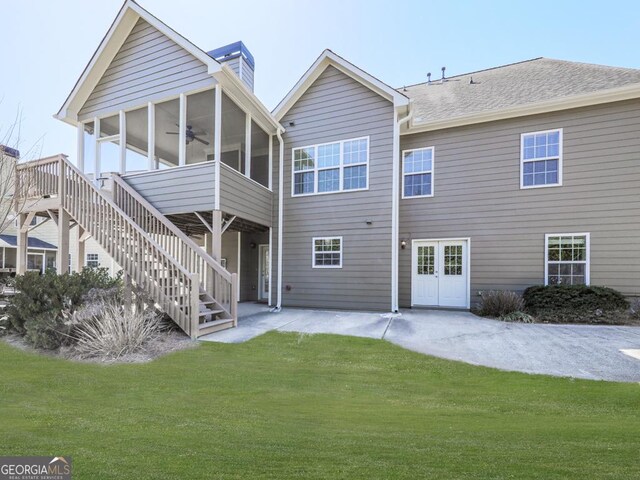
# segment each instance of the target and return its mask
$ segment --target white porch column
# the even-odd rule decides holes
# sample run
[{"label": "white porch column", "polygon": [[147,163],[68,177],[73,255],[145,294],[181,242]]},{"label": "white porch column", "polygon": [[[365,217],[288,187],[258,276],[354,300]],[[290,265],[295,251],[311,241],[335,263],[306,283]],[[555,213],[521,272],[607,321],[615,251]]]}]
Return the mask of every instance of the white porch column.
[{"label": "white porch column", "polygon": [[85,169],[84,146],[84,123],[79,123],[77,127],[77,151],[76,155],[77,161],[77,166],[79,170],[83,173],[85,173]]},{"label": "white porch column", "polygon": [[252,119],[250,114],[246,112],[245,117],[245,176],[251,179],[251,150],[252,148],[251,141]]},{"label": "white porch column", "polygon": [[182,166],[186,165],[186,133],[187,101],[185,93],[181,93],[179,99],[179,165]]},{"label": "white porch column", "polygon": [[153,170],[158,168],[157,163],[155,157],[155,106],[151,101],[148,104],[148,170]]},{"label": "white porch column", "polygon": [[214,150],[215,170],[214,208],[216,210],[220,210],[220,175],[221,153],[222,145],[221,147],[222,109],[222,87],[218,82],[215,86],[215,97],[214,126]]},{"label": "white porch column", "polygon": [[95,152],[94,156],[95,160],[94,165],[94,183],[97,185],[101,172],[101,146],[99,141],[100,135],[100,120],[98,117],[94,117],[94,142]]},{"label": "white porch column", "polygon": [[273,187],[273,135],[269,135],[269,142],[268,147],[269,149],[268,154],[268,187],[271,191]]},{"label": "white porch column", "polygon": [[124,111],[120,109],[119,114],[119,123],[120,139],[119,152],[120,156],[119,161],[119,170],[120,174],[125,174],[127,170],[126,157],[126,115]]}]

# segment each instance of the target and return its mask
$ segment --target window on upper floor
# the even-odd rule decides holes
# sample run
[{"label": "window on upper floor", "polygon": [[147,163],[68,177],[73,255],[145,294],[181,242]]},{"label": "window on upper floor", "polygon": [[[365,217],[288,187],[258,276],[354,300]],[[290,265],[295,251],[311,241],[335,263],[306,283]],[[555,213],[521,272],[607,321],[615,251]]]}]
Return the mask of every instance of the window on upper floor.
[{"label": "window on upper floor", "polygon": [[582,233],[578,234],[545,234],[545,285],[567,284],[572,285],[589,284],[589,258],[590,242],[588,233]]},{"label": "window on upper floor", "polygon": [[360,138],[303,147],[293,149],[293,164],[292,195],[297,196],[359,190],[366,190],[368,186],[369,137]]},{"label": "window on upper floor", "polygon": [[402,190],[402,198],[427,197],[433,197],[433,192],[434,160],[434,147],[423,148],[403,151],[402,160],[403,177]]},{"label": "window on upper floor", "polygon": [[533,188],[553,186],[560,186],[562,183],[562,129],[521,134],[521,188]]},{"label": "window on upper floor", "polygon": [[312,268],[342,268],[342,237],[321,237],[319,238],[313,238],[313,251]]}]

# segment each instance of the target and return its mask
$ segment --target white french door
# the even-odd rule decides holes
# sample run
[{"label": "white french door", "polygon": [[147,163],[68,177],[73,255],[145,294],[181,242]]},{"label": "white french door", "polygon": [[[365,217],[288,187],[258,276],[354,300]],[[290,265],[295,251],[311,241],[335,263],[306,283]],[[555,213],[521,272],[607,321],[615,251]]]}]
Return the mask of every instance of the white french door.
[{"label": "white french door", "polygon": [[412,247],[412,305],[469,308],[469,294],[468,290],[469,274],[469,256],[467,240],[414,240]]}]

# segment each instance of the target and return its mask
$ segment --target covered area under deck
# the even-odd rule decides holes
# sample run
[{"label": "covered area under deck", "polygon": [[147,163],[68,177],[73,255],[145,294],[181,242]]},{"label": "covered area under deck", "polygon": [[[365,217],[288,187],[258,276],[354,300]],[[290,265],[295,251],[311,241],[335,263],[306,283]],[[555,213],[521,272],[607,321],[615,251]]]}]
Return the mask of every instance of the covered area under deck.
[{"label": "covered area under deck", "polygon": [[[223,266],[231,273],[237,273],[239,287],[238,298],[240,302],[258,302],[271,305],[272,304],[270,282],[271,274],[271,228],[224,212],[221,216],[222,222],[220,252],[220,260]],[[218,212],[208,211],[167,215],[167,218],[198,244],[211,252],[213,239],[212,227],[214,219],[218,218]]]}]

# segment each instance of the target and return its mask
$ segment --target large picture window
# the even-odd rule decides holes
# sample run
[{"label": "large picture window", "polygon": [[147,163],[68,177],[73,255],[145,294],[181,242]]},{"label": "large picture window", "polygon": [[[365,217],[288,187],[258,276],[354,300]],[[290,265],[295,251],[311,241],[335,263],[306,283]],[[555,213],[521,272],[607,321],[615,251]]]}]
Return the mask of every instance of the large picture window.
[{"label": "large picture window", "polygon": [[312,264],[313,268],[342,268],[342,237],[322,237],[320,238],[313,238],[313,257]]},{"label": "large picture window", "polygon": [[563,284],[574,285],[589,284],[589,270],[590,240],[588,232],[579,234],[546,234],[545,239],[545,284],[550,285]]},{"label": "large picture window", "polygon": [[293,175],[292,196],[331,193],[344,191],[363,190],[368,189],[369,138],[360,138],[297,148],[293,149]]},{"label": "large picture window", "polygon": [[562,184],[562,129],[553,130],[523,134],[521,137],[521,188],[530,188],[554,186],[558,186]]}]

